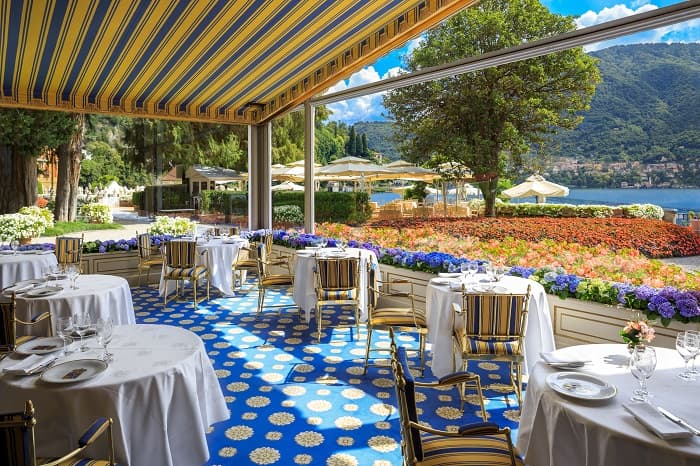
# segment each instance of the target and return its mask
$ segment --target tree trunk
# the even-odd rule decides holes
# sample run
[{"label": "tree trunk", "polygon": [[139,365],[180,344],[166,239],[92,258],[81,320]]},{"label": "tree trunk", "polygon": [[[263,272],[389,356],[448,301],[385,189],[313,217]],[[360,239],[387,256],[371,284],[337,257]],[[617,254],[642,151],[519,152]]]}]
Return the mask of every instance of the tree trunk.
[{"label": "tree trunk", "polygon": [[4,180],[0,183],[0,213],[16,213],[21,207],[34,205],[36,201],[37,173],[37,169],[36,156],[29,156],[18,153],[9,146],[0,145],[0,180]]},{"label": "tree trunk", "polygon": [[81,114],[72,114],[77,124],[77,129],[68,143],[62,144],[57,148],[58,164],[58,170],[56,194],[56,201],[54,215],[56,221],[72,221],[76,219],[77,213],[78,184],[80,175],[80,168],[82,156],[81,152],[82,148],[84,123],[84,116]]},{"label": "tree trunk", "polygon": [[498,185],[498,178],[497,176],[485,181],[481,185],[485,203],[485,217],[496,217],[495,204]]}]

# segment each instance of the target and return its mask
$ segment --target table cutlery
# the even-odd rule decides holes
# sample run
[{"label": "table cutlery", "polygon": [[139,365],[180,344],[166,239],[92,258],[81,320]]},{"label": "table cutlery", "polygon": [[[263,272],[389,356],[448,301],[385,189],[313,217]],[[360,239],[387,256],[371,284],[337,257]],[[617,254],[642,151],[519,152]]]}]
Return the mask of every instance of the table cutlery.
[{"label": "table cutlery", "polygon": [[700,430],[691,425],[687,422],[665,409],[661,407],[656,407],[659,412],[670,420],[688,430],[694,434],[700,436]]},{"label": "table cutlery", "polygon": [[578,368],[582,367],[586,364],[591,363],[591,361],[572,361],[568,362],[551,362],[547,363],[550,367],[559,368]]}]

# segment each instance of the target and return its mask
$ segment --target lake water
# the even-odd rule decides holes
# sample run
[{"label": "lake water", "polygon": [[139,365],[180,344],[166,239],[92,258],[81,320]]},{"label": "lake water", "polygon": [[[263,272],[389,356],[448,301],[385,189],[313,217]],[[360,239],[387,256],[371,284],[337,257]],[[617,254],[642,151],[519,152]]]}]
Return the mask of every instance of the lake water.
[{"label": "lake water", "polygon": [[[700,212],[700,189],[570,189],[569,196],[558,198],[547,198],[547,203],[588,204],[616,205],[635,204],[655,204],[667,209],[677,209],[681,214],[690,211]],[[372,193],[372,200],[382,205],[400,197],[397,193],[387,192],[385,193]],[[530,198],[516,199],[511,202],[535,202],[535,197]]]}]

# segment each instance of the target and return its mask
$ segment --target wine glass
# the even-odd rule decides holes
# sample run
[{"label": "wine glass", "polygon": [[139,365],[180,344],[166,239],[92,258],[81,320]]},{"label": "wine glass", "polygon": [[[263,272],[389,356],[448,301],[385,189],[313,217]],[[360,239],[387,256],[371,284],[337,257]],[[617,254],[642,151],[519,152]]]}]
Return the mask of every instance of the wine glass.
[{"label": "wine glass", "polygon": [[328,239],[325,237],[321,237],[320,240],[320,247],[325,249],[328,243]]},{"label": "wine glass", "polygon": [[479,268],[478,262],[474,261],[470,261],[472,262],[468,262],[468,273],[471,278],[470,281],[474,281]]},{"label": "wine glass", "polygon": [[80,271],[77,265],[75,264],[68,264],[66,270],[66,271],[71,282],[71,289],[77,290],[78,288],[76,285],[76,281],[79,275],[80,275]]},{"label": "wine glass", "polygon": [[338,239],[335,242],[337,247],[343,251],[344,251],[347,244],[346,240]]},{"label": "wine glass", "polygon": [[108,345],[111,341],[113,333],[113,323],[111,319],[107,318],[99,318],[96,327],[96,331],[98,339],[98,343],[103,346],[103,355],[102,359],[105,361],[111,361],[113,356],[108,350]]},{"label": "wine glass", "polygon": [[462,281],[465,282],[467,281],[467,277],[469,273],[469,262],[464,261],[459,264],[460,271],[462,275]]},{"label": "wine glass", "polygon": [[73,330],[73,320],[71,315],[67,317],[61,317],[57,319],[57,335],[62,339],[63,345],[63,354],[65,355],[69,354],[67,340],[71,340],[71,334]]},{"label": "wine glass", "polygon": [[12,239],[9,244],[10,244],[10,248],[13,252],[14,255],[16,255],[20,244],[18,240],[16,239]]},{"label": "wine glass", "polygon": [[493,272],[495,281],[498,282],[504,277],[507,271],[507,267],[506,267],[502,265],[498,265],[494,267]]},{"label": "wine glass", "polygon": [[87,346],[84,340],[84,337],[88,332],[91,328],[91,318],[89,312],[83,311],[74,316],[74,328],[76,332],[81,338],[80,345],[80,351],[87,351]]},{"label": "wine glass", "polygon": [[647,379],[651,377],[655,369],[657,362],[656,352],[653,347],[644,345],[636,345],[629,360],[629,364],[632,375],[639,381],[640,386],[639,390],[635,392],[631,399],[635,401],[640,401],[644,402],[648,401],[649,395],[647,388]]},{"label": "wine glass", "polygon": [[493,270],[493,266],[492,262],[488,261],[484,261],[482,266],[483,266],[484,273],[486,274],[486,279],[491,282],[496,281],[494,277]]},{"label": "wine glass", "polygon": [[697,354],[700,347],[700,341],[698,341],[698,335],[693,333],[689,333],[686,331],[678,333],[676,337],[676,349],[685,362],[685,367],[683,372],[678,375],[681,378],[687,381],[692,381],[696,380],[695,375],[690,370],[688,362]]}]

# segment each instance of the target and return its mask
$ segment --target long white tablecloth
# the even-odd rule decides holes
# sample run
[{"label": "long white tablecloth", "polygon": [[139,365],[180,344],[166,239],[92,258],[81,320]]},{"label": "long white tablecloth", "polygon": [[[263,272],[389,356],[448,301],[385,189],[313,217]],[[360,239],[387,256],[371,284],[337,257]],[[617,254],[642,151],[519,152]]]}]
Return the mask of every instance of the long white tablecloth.
[{"label": "long white tablecloth", "polygon": [[[306,321],[310,322],[311,311],[315,309],[317,301],[315,286],[314,268],[316,259],[314,254],[318,251],[310,249],[297,251],[294,269],[294,278],[295,276],[293,298],[295,303],[305,312]],[[359,304],[360,320],[364,322],[368,318],[367,300],[368,282],[367,263],[373,263],[378,264],[376,256],[374,252],[370,250],[354,248],[345,248],[345,252],[348,256],[355,257],[360,253],[360,273]],[[327,253],[331,250],[327,250],[322,253]]]},{"label": "long white tablecloth", "polygon": [[[236,239],[218,238],[214,238],[207,242],[203,239],[197,239],[197,251],[200,253],[207,250],[210,281],[211,286],[217,288],[220,292],[226,296],[235,296],[233,288],[233,278],[232,268],[233,264],[237,259],[240,248],[249,246],[248,240],[242,238]],[[159,288],[160,296],[164,294],[166,286],[166,281],[162,279],[162,273]],[[175,288],[174,281],[168,279],[167,284],[168,293],[174,292]]]},{"label": "long white tablecloth", "polygon": [[[4,375],[0,377],[0,412],[21,411],[26,399],[31,399],[36,409],[36,440],[38,456],[60,455],[74,448],[81,433],[98,417],[112,417],[114,421],[114,443],[117,460],[120,464],[137,466],[148,465],[201,466],[209,457],[205,433],[210,425],[228,419],[230,415],[216,376],[201,340],[192,332],[176,327],[160,325],[115,326],[113,340],[109,347],[115,358],[104,373],[93,379],[73,384],[54,384],[40,381],[38,376],[19,377]],[[69,359],[96,358],[101,354],[101,349],[70,354]],[[106,450],[95,448],[90,454],[105,456]],[[0,362],[0,369],[11,362],[8,358]]]},{"label": "long white tablecloth", "polygon": [[[426,310],[428,322],[428,342],[432,344],[432,372],[437,377],[445,376],[453,371],[452,363],[453,353],[452,326],[453,303],[462,304],[461,291],[453,291],[448,286],[435,284],[431,281],[427,288],[426,297]],[[528,285],[531,285],[531,294],[525,340],[525,357],[526,363],[523,368],[525,373],[538,360],[540,352],[552,351],[555,347],[552,325],[546,293],[543,287],[538,283],[530,280],[512,276],[504,276],[498,285],[505,287],[509,293],[525,293]],[[457,357],[457,371],[461,366],[461,358]],[[482,274],[476,274],[477,280],[484,278]]]},{"label": "long white tablecloth", "polygon": [[[558,350],[554,353],[557,357],[590,360],[594,362],[578,371],[597,376],[617,387],[618,392],[614,398],[603,401],[587,401],[561,396],[546,385],[546,376],[558,372],[541,361],[531,369],[518,434],[517,445],[527,464],[541,466],[655,466],[659,465],[690,466],[700,465],[700,436],[687,439],[663,440],[648,430],[623,408],[623,403],[629,403],[634,389],[638,388],[638,382],[631,374],[627,364],[629,353],[626,345],[601,344],[569,347]],[[686,382],[677,377],[683,367],[683,361],[676,351],[656,347],[658,365],[648,384],[652,405],[661,406],[700,428],[700,381]]]},{"label": "long white tablecloth", "polygon": [[15,254],[0,254],[0,289],[8,287],[19,281],[42,278],[49,267],[57,267],[57,260],[53,251],[44,251],[40,252],[34,251],[22,251]]},{"label": "long white tablecloth", "polygon": [[[23,295],[17,296],[16,314],[19,319],[29,321],[47,310],[51,312],[54,325],[54,334],[57,318],[74,315],[85,310],[89,312],[94,322],[99,318],[111,318],[115,325],[126,325],[135,323],[135,317],[130,287],[128,281],[121,277],[109,275],[80,275],[76,281],[77,290],[71,289],[69,280],[61,280],[57,282],[64,289],[55,295],[36,298],[29,298]],[[46,329],[41,323],[31,326],[18,325],[17,330],[18,335],[46,335]]]}]

